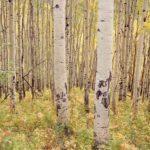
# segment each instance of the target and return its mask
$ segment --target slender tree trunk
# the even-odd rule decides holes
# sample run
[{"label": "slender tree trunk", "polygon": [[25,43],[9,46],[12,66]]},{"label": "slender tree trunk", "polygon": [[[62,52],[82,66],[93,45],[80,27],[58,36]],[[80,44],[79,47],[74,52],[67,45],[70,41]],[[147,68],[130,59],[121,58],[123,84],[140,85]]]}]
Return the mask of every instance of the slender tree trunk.
[{"label": "slender tree trunk", "polygon": [[[147,85],[146,90],[148,102],[148,112],[150,112],[150,44],[149,46],[148,52],[148,56],[147,60],[148,58],[147,63]],[[150,41],[150,35],[149,37],[149,43]]]},{"label": "slender tree trunk", "polygon": [[85,70],[84,74],[85,72],[84,79],[85,77],[84,90],[84,100],[85,110],[88,114],[89,110],[89,96],[90,88],[89,73],[89,54],[90,42],[89,35],[90,19],[90,2],[91,1],[87,0],[85,2],[85,11],[86,9],[85,13],[86,11],[85,18],[85,47],[84,45],[85,49]]},{"label": "slender tree trunk", "polygon": [[54,21],[53,8],[54,0],[52,0],[51,3],[51,10],[52,24],[52,34],[51,49],[51,55],[52,53],[51,62],[52,62],[51,69],[52,74],[51,85],[51,93],[53,102],[54,102],[55,94],[55,88],[54,73]]},{"label": "slender tree trunk", "polygon": [[21,40],[21,15],[20,8],[21,10],[20,6],[21,2],[20,4],[20,0],[18,0],[18,60],[19,74],[19,80],[18,78],[19,82],[18,80],[19,84],[19,90],[18,88],[19,92],[19,100],[21,101],[23,97],[23,90],[22,87],[23,89],[22,85],[22,81],[23,83],[22,78],[22,55]]},{"label": "slender tree trunk", "polygon": [[117,9],[118,11],[116,12],[118,16],[117,18],[118,24],[116,24],[117,27],[116,44],[115,59],[113,71],[112,86],[112,107],[114,114],[118,113],[116,111],[116,101],[117,97],[115,96],[117,96],[118,84],[119,70],[118,66],[119,62],[119,54],[120,50],[121,34],[121,14],[122,6],[121,8],[122,3],[123,2],[119,0],[118,3],[119,3]]},{"label": "slender tree trunk", "polygon": [[33,2],[34,1],[30,0],[30,5],[29,3],[30,11],[30,27],[29,25],[30,29],[30,41],[31,55],[31,69],[32,67],[31,76],[31,85],[32,99],[36,98],[35,97],[35,67],[34,69],[35,65],[35,56],[34,41],[34,25],[33,14],[34,16],[33,11],[34,13],[33,8]]},{"label": "slender tree trunk", "polygon": [[[44,37],[45,31],[44,33],[45,27],[45,13],[44,4],[44,0],[42,0],[42,31],[41,35],[42,33],[41,38],[42,38],[41,41],[41,60],[39,61],[41,61],[45,60],[44,53],[45,53],[44,49],[45,45],[45,41]],[[45,63],[42,63],[41,65],[42,69],[40,70],[43,71],[39,73],[41,73],[41,81],[42,89],[44,92],[45,86]]]},{"label": "slender tree trunk", "polygon": [[66,52],[65,45],[65,19],[66,21],[65,14],[66,14],[65,11],[66,1],[64,0],[55,0],[53,5],[54,15],[54,65],[54,72],[55,90],[56,101],[57,109],[58,123],[64,124],[67,125],[68,123],[68,102],[67,85],[67,76],[66,63],[66,59],[65,50]]},{"label": "slender tree trunk", "polygon": [[[137,41],[138,46],[137,47],[138,49],[136,51],[135,69],[134,78],[133,89],[133,93],[134,109],[134,114],[136,115],[138,112],[139,99],[140,95],[140,85],[141,69],[142,59],[141,55],[142,57],[143,47],[143,43],[144,35],[142,32],[139,40],[140,41]],[[141,27],[143,27],[144,23],[145,22],[146,22],[147,13],[146,8],[148,4],[148,0],[144,0],[143,9],[143,15],[141,23]]]},{"label": "slender tree trunk", "polygon": [[15,89],[16,85],[16,69],[15,62],[16,58],[15,60],[16,54],[16,47],[15,38],[16,40],[15,33],[15,2],[14,0],[10,0],[9,3],[9,7],[10,5],[9,9],[10,13],[9,15],[10,23],[9,25],[10,29],[10,49],[9,47],[10,52],[9,61],[11,58],[12,62],[12,64],[10,61],[10,66],[12,74],[10,81],[10,92],[11,106],[11,110],[14,111],[16,106],[16,87]]},{"label": "slender tree trunk", "polygon": [[24,0],[23,6],[22,19],[22,24],[21,39],[22,44],[21,42],[22,46],[21,63],[21,70],[22,84],[22,93],[23,91],[22,95],[23,93],[23,97],[24,99],[26,95],[25,90],[25,85],[23,77],[24,75],[24,48],[25,50],[24,45],[25,44],[24,40],[25,42],[24,37],[24,31],[25,25],[24,21],[25,13],[26,4],[26,0]]},{"label": "slender tree trunk", "polygon": [[99,0],[98,13],[99,17],[98,18],[98,27],[97,32],[98,30],[98,39],[97,60],[97,70],[96,74],[95,93],[95,99],[94,126],[94,130],[95,146],[101,149],[101,145],[104,144],[108,143],[109,135],[109,98],[109,91],[111,78],[112,66],[112,58],[113,38],[113,17],[114,1],[112,0]]}]

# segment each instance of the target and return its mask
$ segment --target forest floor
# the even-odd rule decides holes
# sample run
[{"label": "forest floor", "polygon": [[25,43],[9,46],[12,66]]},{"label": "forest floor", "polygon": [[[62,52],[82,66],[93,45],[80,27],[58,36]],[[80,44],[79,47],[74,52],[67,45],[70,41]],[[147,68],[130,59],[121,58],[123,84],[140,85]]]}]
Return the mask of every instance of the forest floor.
[{"label": "forest floor", "polygon": [[[38,98],[33,101],[31,99],[31,95],[28,93],[26,98],[21,102],[17,102],[16,114],[11,114],[9,107],[9,101],[7,100],[0,104],[0,150],[59,150],[59,145],[65,146],[66,150],[91,150],[91,146],[93,143],[93,92],[91,92],[90,97],[90,112],[87,116],[84,110],[83,99],[83,91],[77,89],[73,89],[70,93],[70,125],[71,131],[68,137],[64,136],[61,126],[56,125],[56,115],[55,106],[50,98],[50,93],[47,91],[42,97]],[[146,101],[144,104],[140,103],[138,115],[136,119],[133,118],[132,109],[132,102],[129,98],[126,102],[119,102],[117,105],[117,112],[118,112],[116,116],[113,115],[112,111],[110,111],[110,140],[109,145],[104,149],[109,150],[150,150],[150,116],[147,112],[146,107],[147,106]]]}]

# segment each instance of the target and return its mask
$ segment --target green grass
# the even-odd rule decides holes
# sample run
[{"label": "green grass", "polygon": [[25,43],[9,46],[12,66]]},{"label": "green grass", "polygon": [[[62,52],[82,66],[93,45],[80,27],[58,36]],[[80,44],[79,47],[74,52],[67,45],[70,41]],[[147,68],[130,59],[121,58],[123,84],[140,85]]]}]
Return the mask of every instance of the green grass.
[{"label": "green grass", "polygon": [[[88,117],[84,111],[83,98],[83,91],[77,89],[73,89],[70,93],[69,97],[70,99],[70,127],[72,132],[68,138],[63,134],[62,127],[56,124],[56,117],[55,106],[50,98],[49,91],[45,92],[44,96],[36,99],[33,101],[31,100],[31,96],[28,92],[26,99],[21,102],[22,103],[17,102],[16,114],[11,114],[9,107],[9,101],[7,100],[0,104],[0,150],[59,150],[60,145],[68,150],[91,150],[91,146],[93,142],[93,92],[91,92],[90,97],[90,113]],[[146,109],[147,103],[145,102],[144,104],[140,103],[139,112],[136,119],[133,118],[132,109],[132,100],[128,99],[127,102],[121,102],[117,104],[117,110],[118,114],[114,116],[111,110],[110,112],[110,140],[109,145],[104,149],[109,150],[150,150],[150,116]]]}]

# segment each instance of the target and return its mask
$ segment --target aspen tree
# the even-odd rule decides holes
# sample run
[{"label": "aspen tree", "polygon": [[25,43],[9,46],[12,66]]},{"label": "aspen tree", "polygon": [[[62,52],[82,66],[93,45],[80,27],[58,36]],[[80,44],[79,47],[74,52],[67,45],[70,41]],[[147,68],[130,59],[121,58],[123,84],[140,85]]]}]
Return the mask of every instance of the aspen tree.
[{"label": "aspen tree", "polygon": [[[1,55],[2,59],[2,71],[6,71],[6,61],[5,57],[6,59],[7,44],[8,44],[7,41],[7,27],[6,29],[7,24],[7,12],[6,13],[7,9],[7,3],[4,1],[2,1],[1,11],[1,15],[2,19],[1,21],[3,21],[1,23],[2,27],[1,25],[2,29],[2,42],[1,40],[2,44],[2,51]],[[3,90],[5,95],[6,96],[8,92],[7,87],[7,86],[4,82],[3,86]],[[4,21],[2,20],[6,20],[6,21]]]},{"label": "aspen tree", "polygon": [[[9,4],[8,2],[9,1],[5,2],[6,6],[6,10],[5,19],[4,19],[6,23],[5,24],[6,29],[5,30],[5,49],[6,53],[5,51],[5,57],[4,61],[6,62],[4,62],[5,66],[4,64],[4,70],[6,70],[6,73],[9,69],[9,60],[10,62],[9,57],[9,13],[8,15],[9,6],[8,8]],[[6,88],[5,91],[5,96],[7,92],[8,94],[9,92],[9,84],[7,80],[7,83],[4,84],[6,84],[5,87]]]},{"label": "aspen tree", "polygon": [[98,34],[98,38],[97,59],[97,67],[95,89],[95,99],[94,126],[94,132],[95,146],[101,149],[101,145],[104,144],[108,143],[109,135],[109,98],[109,91],[111,79],[112,65],[112,58],[113,38],[113,17],[114,1],[112,0],[99,0],[98,11],[98,16],[99,14],[98,21],[98,28],[97,30]]},{"label": "aspen tree", "polygon": [[[46,62],[47,60],[46,65],[46,70],[45,69],[46,74],[46,81],[45,79],[46,87],[49,88],[50,88],[50,82],[51,78],[49,77],[51,77],[50,72],[50,63],[51,59],[50,54],[51,54],[50,49],[50,42],[51,38],[50,40],[51,33],[50,28],[51,28],[50,24],[51,26],[50,21],[50,16],[49,9],[48,0],[45,2],[47,2],[46,7],[46,19],[47,17],[46,22],[46,31],[47,31],[45,36],[46,42],[46,48],[44,49],[48,50],[46,52],[47,57],[46,55]],[[46,71],[47,70],[47,73]]]},{"label": "aspen tree", "polygon": [[10,84],[10,94],[11,106],[11,110],[14,111],[16,106],[16,69],[15,62],[16,58],[15,60],[16,54],[16,45],[15,38],[16,40],[15,33],[15,1],[13,0],[9,0],[9,25],[10,29],[9,33],[10,37],[10,46],[9,48],[10,52],[9,50],[10,57],[9,55],[9,60],[12,59],[12,62],[10,62],[11,75]]},{"label": "aspen tree", "polygon": [[51,39],[52,37],[51,44],[51,56],[52,54],[51,60],[52,64],[51,62],[51,71],[52,75],[51,84],[52,100],[54,101],[55,93],[55,88],[54,73],[54,17],[53,13],[54,15],[53,10],[53,6],[54,2],[53,1],[55,0],[52,0],[51,3],[51,11],[52,25],[52,29],[51,33],[52,31]]},{"label": "aspen tree", "polygon": [[69,82],[69,58],[70,50],[69,52],[70,48],[70,41],[69,43],[70,39],[70,10],[71,0],[66,0],[66,60],[67,74],[67,78]]},{"label": "aspen tree", "polygon": [[20,0],[18,0],[18,60],[19,74],[19,80],[18,78],[19,82],[18,80],[19,84],[19,90],[18,88],[19,92],[19,100],[22,100],[23,96],[23,90],[22,87],[23,89],[22,84],[23,86],[22,81],[23,83],[22,78],[22,74],[23,76],[22,71],[22,54],[21,39],[21,11],[20,4]]},{"label": "aspen tree", "polygon": [[[140,37],[140,39],[139,37],[140,43],[139,41],[137,42],[138,46],[137,47],[138,49],[136,50],[135,63],[135,69],[134,78],[133,89],[133,93],[134,109],[134,114],[135,116],[138,112],[138,105],[140,90],[140,82],[141,70],[142,58],[143,44],[144,35],[142,32]],[[143,9],[142,13],[143,11],[142,17],[143,15],[141,22],[141,28],[143,28],[144,22],[146,22],[147,15],[147,11],[146,8],[148,4],[148,0],[144,0]]]},{"label": "aspen tree", "polygon": [[134,29],[134,25],[136,14],[136,12],[137,0],[135,0],[132,2],[131,9],[131,13],[130,20],[131,18],[130,25],[130,38],[127,40],[130,40],[129,45],[130,54],[129,57],[128,72],[129,73],[128,82],[128,88],[129,92],[132,92],[133,83],[132,80],[133,82],[132,76],[133,78],[132,74],[133,68],[133,61],[132,63],[133,59],[134,56],[133,53],[134,42],[135,44],[134,40],[135,38],[133,33]]},{"label": "aspen tree", "polygon": [[22,84],[22,95],[24,99],[25,97],[25,85],[23,77],[24,75],[24,49],[25,51],[24,43],[25,45],[24,38],[24,32],[25,28],[24,30],[25,26],[24,20],[25,18],[24,19],[25,15],[26,3],[26,0],[24,0],[23,4],[22,13],[21,26],[22,24],[21,35],[21,44],[22,48],[21,59],[21,70]]},{"label": "aspen tree", "polygon": [[73,42],[72,44],[73,40],[72,42],[73,36],[73,31],[72,26],[73,26],[72,22],[73,14],[73,0],[70,0],[70,4],[68,5],[70,5],[69,14],[70,12],[69,17],[69,31],[70,35],[69,36],[70,40],[68,41],[69,43],[69,85],[68,83],[69,87],[69,91],[73,86],[73,44],[72,46]]},{"label": "aspen tree", "polygon": [[68,123],[68,104],[67,85],[67,76],[66,63],[66,59],[65,50],[66,52],[65,45],[65,17],[66,12],[65,14],[66,1],[64,0],[54,0],[53,2],[54,24],[53,22],[54,28],[54,73],[55,89],[56,107],[57,111],[58,123],[64,124],[67,125]]},{"label": "aspen tree", "polygon": [[142,102],[144,102],[145,98],[144,99],[144,94],[146,90],[145,84],[146,86],[145,82],[146,84],[145,80],[146,82],[145,78],[146,80],[145,76],[146,77],[145,75],[147,71],[147,66],[148,66],[147,62],[148,58],[148,50],[149,46],[148,48],[149,45],[147,44],[149,41],[149,36],[146,36],[146,32],[144,35],[144,39],[143,54],[143,62],[142,66],[141,79],[140,83],[141,82],[140,94],[142,97]]},{"label": "aspen tree", "polygon": [[[1,36],[2,30],[2,11],[1,13],[2,7],[1,9],[2,5],[2,2],[0,1],[0,49],[2,49],[2,37],[1,38],[2,34]],[[3,86],[1,82],[0,84],[0,99],[2,97],[3,91]],[[2,71],[2,50],[0,52],[0,68]]]},{"label": "aspen tree", "polygon": [[[37,17],[36,15],[37,19],[37,42],[38,56],[39,60],[37,60],[39,64],[41,60],[41,56],[40,43],[41,39],[40,41],[40,22],[39,21],[40,17],[39,19],[40,13],[40,4],[39,0],[37,0]],[[37,73],[38,71],[37,76],[37,89],[40,93],[42,89],[41,88],[41,67],[39,67]]]},{"label": "aspen tree", "polygon": [[85,18],[85,47],[84,45],[85,51],[85,68],[84,75],[85,73],[84,77],[85,79],[84,88],[84,97],[85,111],[88,112],[89,112],[89,96],[90,88],[89,73],[89,56],[90,40],[89,30],[90,24],[90,2],[91,1],[87,0],[85,2],[85,11],[86,9],[85,13],[86,11]]},{"label": "aspen tree", "polygon": [[[147,84],[146,90],[148,102],[148,112],[150,112],[150,44],[149,46],[148,52],[147,65],[147,81],[148,79]],[[149,37],[149,43],[150,41],[150,35]]]},{"label": "aspen tree", "polygon": [[119,3],[117,9],[119,11],[115,12],[117,13],[117,21],[118,21],[116,25],[117,26],[116,33],[117,31],[116,35],[117,33],[116,38],[115,57],[113,71],[112,86],[112,108],[115,115],[116,113],[116,99],[118,87],[118,82],[119,72],[119,68],[118,64],[119,64],[120,45],[121,39],[120,41],[121,37],[121,17],[122,5],[122,1],[116,1]]},{"label": "aspen tree", "polygon": [[33,14],[34,16],[33,11],[34,13],[33,6],[33,0],[30,0],[29,3],[30,17],[30,25],[29,23],[30,31],[30,42],[31,56],[31,64],[32,68],[31,75],[31,85],[32,99],[36,98],[35,97],[35,67],[34,69],[35,65],[35,55],[34,40],[34,25]]},{"label": "aspen tree", "polygon": [[[44,56],[45,52],[44,50],[45,48],[45,40],[44,36],[45,32],[44,33],[45,25],[44,27],[45,23],[44,25],[45,21],[45,13],[44,4],[44,0],[42,0],[42,30],[41,35],[42,33],[41,38],[41,60],[39,61],[41,61],[45,60],[45,56],[44,58],[45,54]],[[41,81],[42,89],[44,92],[45,84],[45,63],[42,63],[41,65],[42,69],[41,67],[41,73],[40,71],[41,75]]]},{"label": "aspen tree", "polygon": [[124,15],[123,34],[122,45],[121,64],[121,85],[119,100],[124,100],[124,101],[126,100],[127,92],[127,69],[128,59],[129,51],[128,47],[129,49],[128,43],[129,45],[129,41],[128,38],[129,40],[130,26],[130,15],[132,15],[128,12],[130,12],[130,1],[128,0],[127,1],[123,1],[123,7]]},{"label": "aspen tree", "polygon": [[[123,43],[124,39],[123,41],[124,37],[124,35],[123,37],[124,32],[120,32],[121,36],[120,42],[121,40],[121,42],[119,46],[120,47],[119,60],[119,67],[120,71],[119,74],[120,72],[119,77],[119,97],[118,98],[120,102],[122,100],[123,90],[123,66],[124,68],[123,59],[123,50],[122,49],[123,45],[122,47]],[[121,16],[124,16],[124,5],[122,0],[120,2],[121,7],[120,5],[121,9],[120,7],[120,12]],[[119,22],[121,22],[120,29],[122,31],[124,31],[124,17],[121,17],[121,21]]]}]

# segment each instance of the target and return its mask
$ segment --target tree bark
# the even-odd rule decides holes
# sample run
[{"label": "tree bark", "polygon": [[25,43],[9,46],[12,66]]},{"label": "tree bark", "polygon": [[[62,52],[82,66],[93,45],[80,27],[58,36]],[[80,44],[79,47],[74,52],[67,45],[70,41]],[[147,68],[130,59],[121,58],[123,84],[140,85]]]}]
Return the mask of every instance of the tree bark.
[{"label": "tree bark", "polygon": [[55,0],[53,5],[54,15],[54,65],[54,72],[55,90],[55,94],[56,102],[57,108],[56,106],[57,111],[58,123],[64,124],[67,125],[68,123],[68,104],[67,83],[67,76],[66,63],[66,59],[65,50],[66,52],[65,45],[65,19],[66,21],[65,14],[66,14],[65,11],[66,1],[64,0]]},{"label": "tree bark", "polygon": [[[137,45],[138,50],[137,48],[136,52],[135,69],[134,78],[133,89],[133,93],[134,109],[134,116],[135,114],[135,117],[138,112],[139,99],[140,95],[140,82],[141,72],[142,58],[143,46],[144,35],[142,32],[138,41],[137,42],[138,47]],[[146,22],[147,13],[146,8],[148,4],[148,0],[144,0],[143,9],[143,16],[141,21],[141,25],[142,29],[145,21]]]},{"label": "tree bark", "polygon": [[10,21],[9,23],[10,31],[9,35],[10,33],[10,46],[9,51],[10,49],[9,54],[10,54],[9,59],[10,61],[12,58],[12,63],[10,62],[11,75],[10,84],[10,94],[11,106],[11,110],[14,111],[16,106],[16,68],[15,64],[16,56],[16,45],[15,41],[16,43],[15,38],[16,40],[15,33],[15,2],[16,1],[13,0],[9,1],[9,7],[10,5],[9,9],[10,13],[9,16]]},{"label": "tree bark", "polygon": [[99,17],[98,18],[98,27],[97,32],[98,30],[98,38],[97,59],[97,70],[96,74],[95,93],[95,99],[94,126],[94,135],[95,143],[96,147],[100,148],[102,144],[104,144],[108,143],[109,135],[109,98],[109,91],[111,79],[112,65],[112,58],[113,38],[113,14],[114,4],[113,0],[99,0],[98,13]]}]

